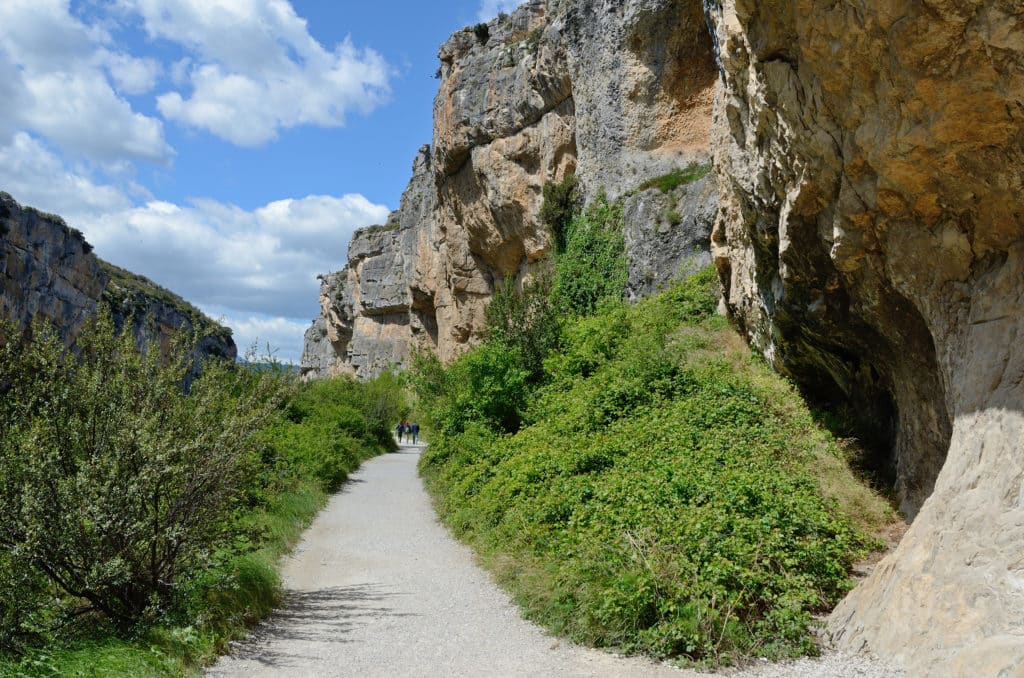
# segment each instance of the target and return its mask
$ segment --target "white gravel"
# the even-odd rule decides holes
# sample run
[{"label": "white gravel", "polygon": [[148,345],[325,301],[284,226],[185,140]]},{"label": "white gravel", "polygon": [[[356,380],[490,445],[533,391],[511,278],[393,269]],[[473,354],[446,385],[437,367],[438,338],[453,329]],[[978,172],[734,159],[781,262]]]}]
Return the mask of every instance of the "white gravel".
[{"label": "white gravel", "polygon": [[[438,522],[415,469],[420,449],[405,445],[401,452],[369,460],[313,523],[295,553],[283,565],[288,596],[282,609],[206,673],[212,677],[358,677],[513,676],[694,678],[707,675],[656,664],[642,658],[624,658],[574,645],[546,634],[542,629],[522,619],[510,600],[475,563],[471,550],[455,541]],[[902,675],[865,658],[831,654],[821,659],[759,665],[723,673],[734,678],[858,677],[879,678]]]}]

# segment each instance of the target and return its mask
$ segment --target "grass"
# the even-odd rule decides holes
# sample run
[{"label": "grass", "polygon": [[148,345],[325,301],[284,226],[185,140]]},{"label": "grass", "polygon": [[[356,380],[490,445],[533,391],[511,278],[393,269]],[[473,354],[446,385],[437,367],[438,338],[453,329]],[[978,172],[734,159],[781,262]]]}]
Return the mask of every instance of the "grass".
[{"label": "grass", "polygon": [[637,188],[637,192],[653,189],[657,189],[663,193],[670,193],[680,186],[698,181],[708,175],[711,170],[711,166],[707,164],[699,164],[695,163],[664,175],[646,180]]}]

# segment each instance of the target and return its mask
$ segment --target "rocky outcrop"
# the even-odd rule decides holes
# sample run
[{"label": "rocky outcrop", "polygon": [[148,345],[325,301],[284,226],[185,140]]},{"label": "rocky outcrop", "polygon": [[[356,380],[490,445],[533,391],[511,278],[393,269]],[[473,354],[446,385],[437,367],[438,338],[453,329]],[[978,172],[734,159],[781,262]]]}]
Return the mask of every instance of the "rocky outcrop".
[{"label": "rocky outcrop", "polygon": [[306,333],[301,369],[302,378],[310,379],[341,374],[370,378],[388,369],[405,365],[413,349],[437,350],[436,306],[433,302],[434,284],[427,290],[422,286],[428,276],[416,268],[419,264],[437,259],[429,255],[429,241],[436,202],[430,147],[424,146],[419,152],[413,166],[413,178],[403,195],[400,208],[391,214],[386,224],[357,231],[350,242],[347,267],[338,273],[321,276],[321,316]]},{"label": "rocky outcrop", "polygon": [[70,343],[81,325],[95,310],[106,283],[91,247],[80,232],[70,229],[61,218],[21,206],[8,194],[0,192],[0,281],[3,293],[0,297],[0,318],[14,322],[17,326],[26,326],[36,317],[50,321],[59,332],[63,340]]},{"label": "rocky outcrop", "polygon": [[706,0],[720,56],[723,87],[716,103],[714,142],[722,210],[712,240],[730,312],[772,363],[816,393],[838,393],[870,416],[893,443],[890,460],[903,508],[915,520],[901,544],[833,613],[830,625],[838,644],[903,662],[915,675],[1016,675],[1024,669],[1024,573],[1019,552],[1024,539],[1024,302],[1024,76],[1024,16],[1016,0],[821,3],[810,0]]},{"label": "rocky outcrop", "polygon": [[627,300],[634,301],[658,292],[668,283],[697,271],[710,263],[710,235],[717,213],[717,186],[710,176],[690,184],[685,184],[667,192],[653,188],[625,197],[623,215],[626,252],[630,264],[626,293]]},{"label": "rocky outcrop", "polygon": [[[553,239],[539,218],[545,184],[575,173],[587,198],[603,188],[613,200],[635,190],[645,180],[707,159],[715,71],[710,41],[700,7],[687,0],[629,0],[612,4],[599,0],[531,0],[509,15],[491,21],[486,30],[469,28],[456,32],[440,49],[439,91],[435,100],[433,150],[417,158],[412,184],[382,234],[362,232],[353,239],[347,269],[321,291],[324,324],[317,321],[308,333],[303,371],[309,376],[342,372],[371,376],[388,364],[403,364],[412,348],[426,348],[448,362],[483,338],[484,311],[497,282],[509,276],[523,282],[548,263]],[[675,277],[683,264],[706,256],[715,196],[709,183],[664,195],[649,191],[626,198],[626,233],[633,267],[629,297],[645,295]],[[338,285],[344,286],[346,302],[335,308]]]},{"label": "rocky outcrop", "polygon": [[154,341],[165,348],[176,331],[197,332],[200,336],[195,352],[196,366],[205,357],[235,360],[237,352],[230,330],[215,323],[179,297],[146,279],[99,260],[80,232],[71,228],[59,217],[21,206],[9,195],[0,192],[0,282],[3,294],[0,298],[0,317],[23,328],[36,319],[48,320],[67,344],[71,345],[84,321],[96,312],[101,300],[108,306],[118,330],[129,323],[139,345]]}]

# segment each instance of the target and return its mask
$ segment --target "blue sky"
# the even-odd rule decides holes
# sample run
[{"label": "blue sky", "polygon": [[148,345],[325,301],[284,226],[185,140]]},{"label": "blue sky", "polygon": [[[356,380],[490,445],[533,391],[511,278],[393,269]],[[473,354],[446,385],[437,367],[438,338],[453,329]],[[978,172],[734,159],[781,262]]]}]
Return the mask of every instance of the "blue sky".
[{"label": "blue sky", "polygon": [[86,234],[99,256],[156,280],[232,326],[239,347],[271,344],[280,359],[296,361],[301,353],[302,332],[318,311],[316,274],[343,267],[349,236],[358,227],[380,222],[398,205],[417,147],[430,141],[438,45],[454,31],[517,5],[503,0],[463,0],[374,3],[317,0],[1,0],[0,11],[0,187],[22,203],[60,214]]}]

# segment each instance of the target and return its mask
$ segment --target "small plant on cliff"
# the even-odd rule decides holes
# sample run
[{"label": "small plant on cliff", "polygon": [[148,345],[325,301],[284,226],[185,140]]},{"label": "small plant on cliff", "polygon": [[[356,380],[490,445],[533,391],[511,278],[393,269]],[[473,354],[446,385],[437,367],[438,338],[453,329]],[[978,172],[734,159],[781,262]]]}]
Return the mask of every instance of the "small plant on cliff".
[{"label": "small plant on cliff", "polygon": [[561,182],[549,181],[543,186],[543,200],[539,215],[543,224],[549,228],[555,240],[556,252],[564,251],[566,244],[566,238],[569,225],[579,209],[578,181],[575,175],[567,174]]},{"label": "small plant on cliff", "polygon": [[709,174],[711,169],[710,165],[692,164],[684,168],[675,170],[671,173],[650,179],[641,184],[637,190],[642,191],[655,188],[664,193],[669,193],[680,186],[698,181]]},{"label": "small plant on cliff", "polygon": [[567,230],[565,250],[557,256],[553,291],[555,302],[564,312],[581,315],[592,315],[603,300],[621,300],[628,278],[628,261],[625,255],[625,246],[622,230],[623,209],[621,203],[610,203],[602,190],[582,214],[571,221]]},{"label": "small plant on cliff", "polygon": [[490,37],[490,32],[488,24],[484,23],[479,23],[472,28],[472,31],[481,45],[486,45]]}]

